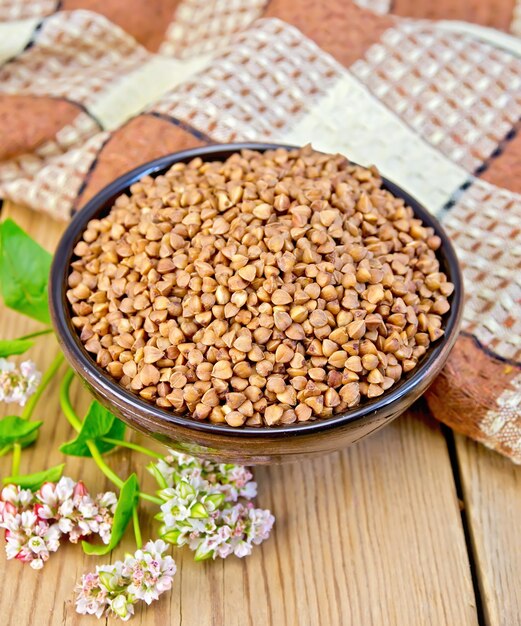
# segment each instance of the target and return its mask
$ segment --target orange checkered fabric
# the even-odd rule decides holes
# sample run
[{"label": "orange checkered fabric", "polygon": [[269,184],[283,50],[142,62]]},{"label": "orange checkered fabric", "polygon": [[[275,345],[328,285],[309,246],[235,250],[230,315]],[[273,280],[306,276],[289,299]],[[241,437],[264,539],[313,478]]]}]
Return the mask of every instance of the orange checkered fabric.
[{"label": "orange checkered fabric", "polygon": [[442,0],[435,2],[400,0],[105,0],[0,0],[0,196],[66,220],[110,180],[146,161],[180,149],[215,142],[261,140],[297,144],[312,142],[317,149],[338,151],[363,164],[373,163],[440,217],[455,243],[464,271],[466,293],[463,332],[447,366],[426,396],[434,416],[521,464],[521,137],[518,132],[521,108],[521,0]]}]

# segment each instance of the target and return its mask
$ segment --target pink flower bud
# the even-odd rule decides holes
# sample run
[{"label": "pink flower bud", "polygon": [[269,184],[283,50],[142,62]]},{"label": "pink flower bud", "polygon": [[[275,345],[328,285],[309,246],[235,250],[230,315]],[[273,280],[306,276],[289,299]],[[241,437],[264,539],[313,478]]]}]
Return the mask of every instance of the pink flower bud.
[{"label": "pink flower bud", "polygon": [[43,519],[47,519],[50,517],[44,513],[48,510],[48,506],[40,503],[36,503],[33,508],[34,512],[38,518],[39,520]]},{"label": "pink flower bud", "polygon": [[17,554],[15,558],[20,561],[24,563],[29,563],[32,559],[32,555],[28,552],[22,551]]},{"label": "pink flower bud", "polygon": [[82,481],[80,481],[75,485],[73,493],[74,497],[78,496],[82,497],[88,494],[88,490],[87,489]]},{"label": "pink flower bud", "polygon": [[5,515],[14,515],[17,513],[17,509],[15,505],[10,502],[2,501],[0,501],[0,521],[4,519]]}]

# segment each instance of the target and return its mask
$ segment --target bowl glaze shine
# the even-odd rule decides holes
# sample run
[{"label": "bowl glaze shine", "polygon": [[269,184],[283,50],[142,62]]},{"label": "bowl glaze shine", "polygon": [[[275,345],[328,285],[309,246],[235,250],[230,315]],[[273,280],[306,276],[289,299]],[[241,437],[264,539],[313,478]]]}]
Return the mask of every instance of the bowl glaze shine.
[{"label": "bowl glaze shine", "polygon": [[251,464],[264,464],[291,461],[337,450],[352,444],[387,424],[403,412],[424,393],[444,365],[457,338],[463,305],[463,284],[460,267],[453,247],[440,224],[427,210],[398,186],[383,177],[384,187],[405,201],[426,225],[433,227],[443,243],[437,252],[442,269],[455,286],[449,313],[445,317],[445,335],[431,346],[416,368],[404,376],[396,385],[379,397],[365,401],[359,406],[327,419],[275,427],[247,427],[235,428],[225,425],[202,422],[160,408],[127,391],[98,366],[83,346],[71,320],[71,309],[66,297],[67,279],[75,245],[79,241],[88,221],[108,214],[116,198],[129,190],[130,186],[146,175],[160,175],[177,162],[187,162],[198,156],[207,161],[224,160],[235,152],[245,149],[263,151],[280,147],[294,148],[277,144],[243,143],[210,146],[174,153],[144,164],[117,179],[99,192],[74,217],[58,245],[51,269],[49,297],[52,321],[63,351],[70,364],[100,402],[129,425],[180,451],[224,462]]}]

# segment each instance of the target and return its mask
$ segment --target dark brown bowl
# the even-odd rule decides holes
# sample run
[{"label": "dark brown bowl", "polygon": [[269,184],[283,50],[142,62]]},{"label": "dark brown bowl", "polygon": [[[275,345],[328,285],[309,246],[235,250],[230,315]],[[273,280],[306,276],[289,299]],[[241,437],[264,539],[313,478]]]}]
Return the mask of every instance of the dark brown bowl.
[{"label": "dark brown bowl", "polygon": [[122,176],[102,190],[74,217],[59,243],[51,269],[50,284],[50,304],[53,324],[63,350],[69,362],[96,398],[116,415],[133,427],[180,451],[220,461],[250,464],[264,464],[290,461],[340,449],[357,441],[380,428],[399,415],[424,393],[444,365],[457,337],[462,310],[463,296],[463,282],[456,254],[445,232],[436,219],[412,197],[392,182],[384,179],[384,186],[396,196],[404,199],[422,221],[433,228],[442,241],[438,254],[442,269],[456,286],[451,299],[451,308],[445,319],[445,335],[430,348],[417,367],[402,378],[396,385],[379,397],[365,401],[359,406],[324,420],[273,427],[250,427],[234,428],[224,425],[197,421],[157,407],[126,390],[98,366],[83,346],[71,322],[71,309],[66,297],[67,279],[74,249],[89,220],[106,215],[117,197],[145,175],[156,175],[166,172],[175,162],[187,162],[196,157],[206,160],[223,160],[242,149],[263,151],[284,146],[258,143],[243,143],[211,146],[178,152],[147,163]]}]

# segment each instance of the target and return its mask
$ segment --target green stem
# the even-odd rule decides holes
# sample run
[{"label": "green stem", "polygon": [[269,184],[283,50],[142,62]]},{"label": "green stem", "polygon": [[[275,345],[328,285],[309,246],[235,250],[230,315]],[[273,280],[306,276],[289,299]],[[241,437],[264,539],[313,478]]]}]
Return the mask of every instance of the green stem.
[{"label": "green stem", "polygon": [[[60,388],[60,402],[62,410],[72,427],[78,432],[81,430],[81,423],[72,405],[69,394],[72,381],[74,377],[74,373],[70,368],[64,376]],[[118,475],[107,465],[94,441],[88,439],[87,445],[94,461],[105,476],[121,490],[124,483]],[[160,499],[151,495],[139,491],[139,497],[159,505],[163,503]],[[118,446],[122,442],[116,441]]]},{"label": "green stem", "polygon": [[113,439],[108,437],[102,437],[100,441],[117,446],[124,447],[136,451],[149,456],[156,459],[161,459],[165,457],[158,453],[148,449],[144,447],[134,443],[122,440]]},{"label": "green stem", "polygon": [[[96,445],[92,440],[88,440],[87,445],[94,461],[105,476],[120,489],[122,488],[124,481],[107,465],[98,449]],[[164,503],[161,499],[143,492],[139,492],[139,496],[140,498],[154,503],[160,505]]]},{"label": "green stem", "polygon": [[81,430],[81,422],[77,416],[70,400],[70,387],[75,374],[72,369],[68,369],[63,378],[60,387],[60,405],[65,416],[72,427],[78,432]]},{"label": "green stem", "polygon": [[165,503],[159,498],[151,495],[144,492],[139,492],[139,497],[144,500],[148,501],[160,506]]},{"label": "green stem", "polygon": [[48,328],[43,330],[28,334],[18,338],[18,340],[25,340],[35,338],[40,336],[49,334],[53,332],[53,328]]},{"label": "green stem", "polygon": [[24,408],[20,417],[25,420],[29,420],[30,419],[38,401],[64,360],[64,355],[60,352],[53,360],[49,367],[45,372],[39,385],[36,391],[29,399]]},{"label": "green stem", "polygon": [[20,468],[21,454],[21,445],[18,443],[14,443],[13,448],[12,463],[11,476],[18,476]]},{"label": "green stem", "polygon": [[105,462],[95,443],[91,440],[89,440],[86,442],[93,459],[97,465],[104,475],[120,489],[122,488],[124,483],[121,479]]},{"label": "green stem", "polygon": [[13,445],[9,444],[1,448],[0,449],[0,457],[4,456],[11,451]]},{"label": "green stem", "polygon": [[137,548],[141,549],[143,544],[142,539],[141,531],[140,527],[137,507],[135,506],[132,513],[133,525],[136,544]]}]

